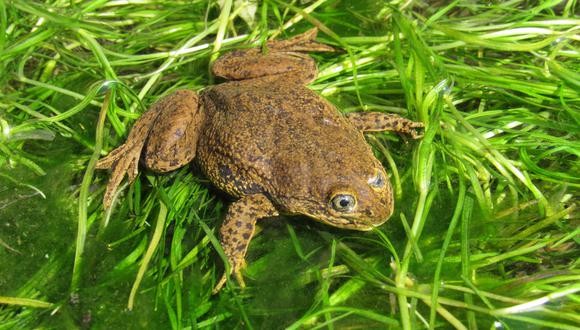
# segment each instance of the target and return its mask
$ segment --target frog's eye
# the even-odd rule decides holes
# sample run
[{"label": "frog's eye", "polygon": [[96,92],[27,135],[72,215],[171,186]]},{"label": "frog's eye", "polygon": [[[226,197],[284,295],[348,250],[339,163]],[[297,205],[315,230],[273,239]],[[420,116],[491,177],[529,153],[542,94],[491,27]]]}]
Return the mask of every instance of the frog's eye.
[{"label": "frog's eye", "polygon": [[370,178],[368,182],[370,186],[377,189],[381,189],[385,187],[385,185],[386,181],[384,176],[381,171],[378,171],[376,176],[372,178]]},{"label": "frog's eye", "polygon": [[331,205],[333,209],[339,212],[344,213],[352,212],[356,205],[356,201],[355,197],[349,194],[336,194],[331,200]]}]

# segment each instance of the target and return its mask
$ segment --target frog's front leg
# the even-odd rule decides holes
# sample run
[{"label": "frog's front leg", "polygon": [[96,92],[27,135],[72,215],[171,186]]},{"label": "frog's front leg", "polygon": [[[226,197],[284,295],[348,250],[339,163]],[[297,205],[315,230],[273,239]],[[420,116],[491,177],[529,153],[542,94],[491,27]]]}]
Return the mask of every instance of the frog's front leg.
[{"label": "frog's front leg", "polygon": [[[223,223],[220,229],[221,240],[221,244],[230,265],[230,274],[233,273],[241,287],[245,286],[241,273],[245,263],[245,257],[247,249],[255,230],[255,223],[259,219],[278,215],[278,211],[266,196],[262,194],[256,194],[252,195],[247,195],[230,205]],[[212,291],[216,293],[222,288],[226,280],[225,273]]]},{"label": "frog's front leg", "polygon": [[332,47],[315,41],[317,33],[317,29],[311,29],[311,30],[287,40],[279,40],[269,41],[266,45],[266,52],[264,53],[260,47],[256,48],[233,51],[222,56],[212,65],[212,71],[214,75],[230,80],[240,80],[264,77],[269,76],[284,77],[285,81],[290,81],[299,82],[304,84],[310,82],[316,78],[317,72],[315,61],[306,54],[309,52],[330,52],[335,50]]},{"label": "frog's front leg", "polygon": [[395,114],[387,114],[379,112],[355,112],[346,114],[346,116],[353,125],[362,132],[369,132],[392,131],[398,133],[409,134],[413,139],[417,139],[423,136],[417,132],[417,128],[422,128],[425,126],[420,122],[415,122]]},{"label": "frog's front leg", "polygon": [[131,183],[138,173],[139,160],[143,159],[147,168],[159,172],[167,172],[180,167],[190,162],[195,156],[197,141],[201,125],[204,119],[203,108],[198,105],[198,96],[194,91],[180,90],[163,98],[154,105],[136,121],[125,143],[111,152],[97,163],[97,169],[112,169],[112,174],[107,186],[103,202],[105,209],[109,207],[114,194],[126,173]]}]

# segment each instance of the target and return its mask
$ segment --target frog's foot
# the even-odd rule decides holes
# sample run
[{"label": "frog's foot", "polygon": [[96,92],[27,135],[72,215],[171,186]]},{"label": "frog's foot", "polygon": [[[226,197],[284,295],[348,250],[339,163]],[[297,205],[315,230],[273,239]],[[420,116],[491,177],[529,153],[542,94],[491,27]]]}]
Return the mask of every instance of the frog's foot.
[{"label": "frog's foot", "polygon": [[144,146],[150,130],[159,113],[154,106],[151,110],[143,114],[134,125],[128,137],[127,142],[109,153],[106,157],[99,160],[96,165],[96,169],[112,169],[112,173],[106,189],[103,201],[105,209],[108,209],[112,201],[113,197],[125,174],[128,174],[129,183],[133,182],[138,173],[138,165],[142,150]]},{"label": "frog's foot", "polygon": [[126,143],[114,150],[106,157],[98,161],[96,165],[96,169],[106,169],[111,168],[112,170],[111,178],[109,179],[103,200],[104,208],[107,209],[110,207],[113,197],[125,174],[125,172],[128,176],[128,182],[132,184],[138,173],[138,164],[140,157],[142,146],[130,145]]},{"label": "frog's foot", "polygon": [[355,112],[353,113],[348,113],[346,116],[353,125],[362,132],[370,132],[391,131],[402,134],[408,134],[414,139],[420,139],[423,135],[417,130],[424,127],[424,124],[420,122],[415,122],[394,114],[387,114],[379,112]]},{"label": "frog's foot", "polygon": [[[265,195],[259,194],[247,195],[230,205],[223,224],[220,229],[221,239],[221,244],[230,265],[230,274],[233,273],[241,287],[245,286],[241,272],[245,265],[245,257],[247,249],[255,230],[255,224],[258,219],[278,215],[277,211],[273,205]],[[214,295],[222,288],[226,281],[226,275],[224,274],[213,290]]]},{"label": "frog's foot", "polygon": [[313,29],[288,40],[278,40],[270,41],[266,44],[268,51],[264,54],[261,47],[233,51],[222,56],[215,61],[212,66],[212,71],[214,75],[230,80],[240,80],[267,77],[275,79],[282,79],[286,82],[296,82],[305,84],[314,80],[317,74],[316,64],[314,60],[306,54],[307,52],[322,51],[334,51],[334,48],[315,41],[317,30]]},{"label": "frog's foot", "polygon": [[136,121],[128,137],[126,143],[111,152],[104,158],[98,161],[97,169],[112,169],[112,174],[106,189],[103,202],[105,209],[109,208],[115,193],[126,173],[130,183],[135,179],[138,173],[139,160],[143,158],[147,167],[158,172],[165,172],[170,171],[189,163],[195,154],[198,133],[203,114],[198,104],[198,96],[194,91],[181,90],[163,98],[155,104]]},{"label": "frog's foot", "polygon": [[333,52],[337,50],[330,46],[316,41],[318,30],[317,28],[313,28],[299,35],[293,37],[287,40],[272,40],[267,43],[267,48],[274,52],[301,52],[305,53],[310,52]]},{"label": "frog's foot", "polygon": [[[237,282],[242,290],[246,286],[241,272],[245,265],[245,259],[239,260],[230,260],[230,275],[234,274]],[[222,289],[225,284],[227,280],[227,276],[225,272],[224,273],[219,281],[212,290],[212,294],[216,294]]]}]

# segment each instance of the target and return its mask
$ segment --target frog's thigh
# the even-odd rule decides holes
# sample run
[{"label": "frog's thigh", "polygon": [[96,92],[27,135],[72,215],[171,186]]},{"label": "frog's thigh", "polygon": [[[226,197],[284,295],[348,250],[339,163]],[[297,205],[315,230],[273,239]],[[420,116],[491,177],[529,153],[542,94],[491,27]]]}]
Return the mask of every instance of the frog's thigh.
[{"label": "frog's thigh", "polygon": [[410,134],[413,138],[417,138],[421,137],[415,129],[424,127],[423,123],[412,121],[394,114],[387,114],[379,112],[355,112],[346,114],[346,116],[353,125],[361,131],[368,132],[393,131],[399,133]]},{"label": "frog's thigh", "polygon": [[[240,272],[245,263],[245,257],[247,249],[255,230],[255,224],[258,219],[277,215],[278,213],[273,204],[269,201],[267,197],[261,194],[247,195],[230,205],[223,224],[220,229],[221,239],[221,244],[227,257],[231,267],[231,271],[235,274],[238,281],[243,285],[243,281]],[[217,291],[223,284],[224,277],[216,287]]]},{"label": "frog's thigh", "polygon": [[214,75],[231,80],[239,80],[256,78],[270,76],[275,76],[286,75],[285,79],[289,79],[307,83],[315,79],[317,72],[315,61],[306,54],[295,52],[273,52],[263,55],[259,53],[239,54],[236,52],[231,52],[221,57],[213,64],[212,69]]},{"label": "frog's thigh", "polygon": [[[167,132],[160,134],[159,130],[176,119],[171,119],[171,112],[177,108],[177,113],[185,113],[185,109],[189,109],[190,114],[184,116],[180,115],[179,118],[184,117],[190,118],[189,122],[199,121],[200,115],[191,115],[199,112],[197,104],[197,96],[194,92],[182,90],[165,97],[156,103],[136,121],[125,143],[109,153],[105,158],[100,159],[96,165],[98,169],[108,169],[112,170],[103,201],[105,208],[109,207],[115,193],[123,178],[127,174],[130,183],[134,180],[138,173],[138,165],[143,153],[143,149],[150,145],[149,151],[158,149],[161,141],[159,135],[172,135]],[[192,157],[191,149],[183,148],[179,155],[180,160]],[[192,136],[196,135],[190,127],[187,140],[193,140]],[[179,145],[173,137],[169,137],[170,145]],[[157,153],[161,159],[167,151]],[[178,123],[176,127],[183,128],[184,125]],[[149,159],[157,159],[157,157],[149,157]],[[150,167],[162,170],[156,166]],[[175,128],[171,132],[175,133]]]},{"label": "frog's thigh", "polygon": [[198,103],[198,96],[195,92],[184,90],[180,90],[158,102],[155,106],[160,108],[160,112],[152,127],[145,147],[145,151],[143,157],[146,166],[154,171],[163,172],[171,171],[189,163],[194,158],[196,151],[196,146],[204,115],[203,109]]}]

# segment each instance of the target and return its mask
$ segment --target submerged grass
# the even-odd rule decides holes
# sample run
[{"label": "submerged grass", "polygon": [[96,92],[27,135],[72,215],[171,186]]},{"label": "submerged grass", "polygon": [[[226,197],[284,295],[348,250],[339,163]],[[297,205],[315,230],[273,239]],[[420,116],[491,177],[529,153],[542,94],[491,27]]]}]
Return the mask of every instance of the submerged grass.
[{"label": "submerged grass", "polygon": [[[264,328],[333,328],[354,327],[395,328],[580,328],[577,193],[580,185],[579,142],[580,124],[580,24],[577,1],[442,2],[321,0],[308,2],[254,1],[93,2],[0,0],[0,94],[0,225],[0,328],[61,327]],[[338,230],[299,217],[263,221],[250,247],[244,291],[232,284],[214,297],[210,291],[222,273],[224,256],[216,235],[227,201],[194,169],[186,168],[161,176],[142,172],[134,184],[123,186],[112,212],[104,212],[101,202],[108,173],[93,170],[96,159],[122,143],[135,120],[153,102],[179,88],[199,90],[213,82],[207,67],[222,52],[301,32],[314,26],[320,29],[319,39],[345,51],[339,54],[314,54],[321,74],[311,87],[345,111],[387,111],[422,121],[426,126],[423,139],[418,143],[390,134],[378,134],[368,139],[391,174],[397,199],[395,214],[388,223],[370,234]]]}]

